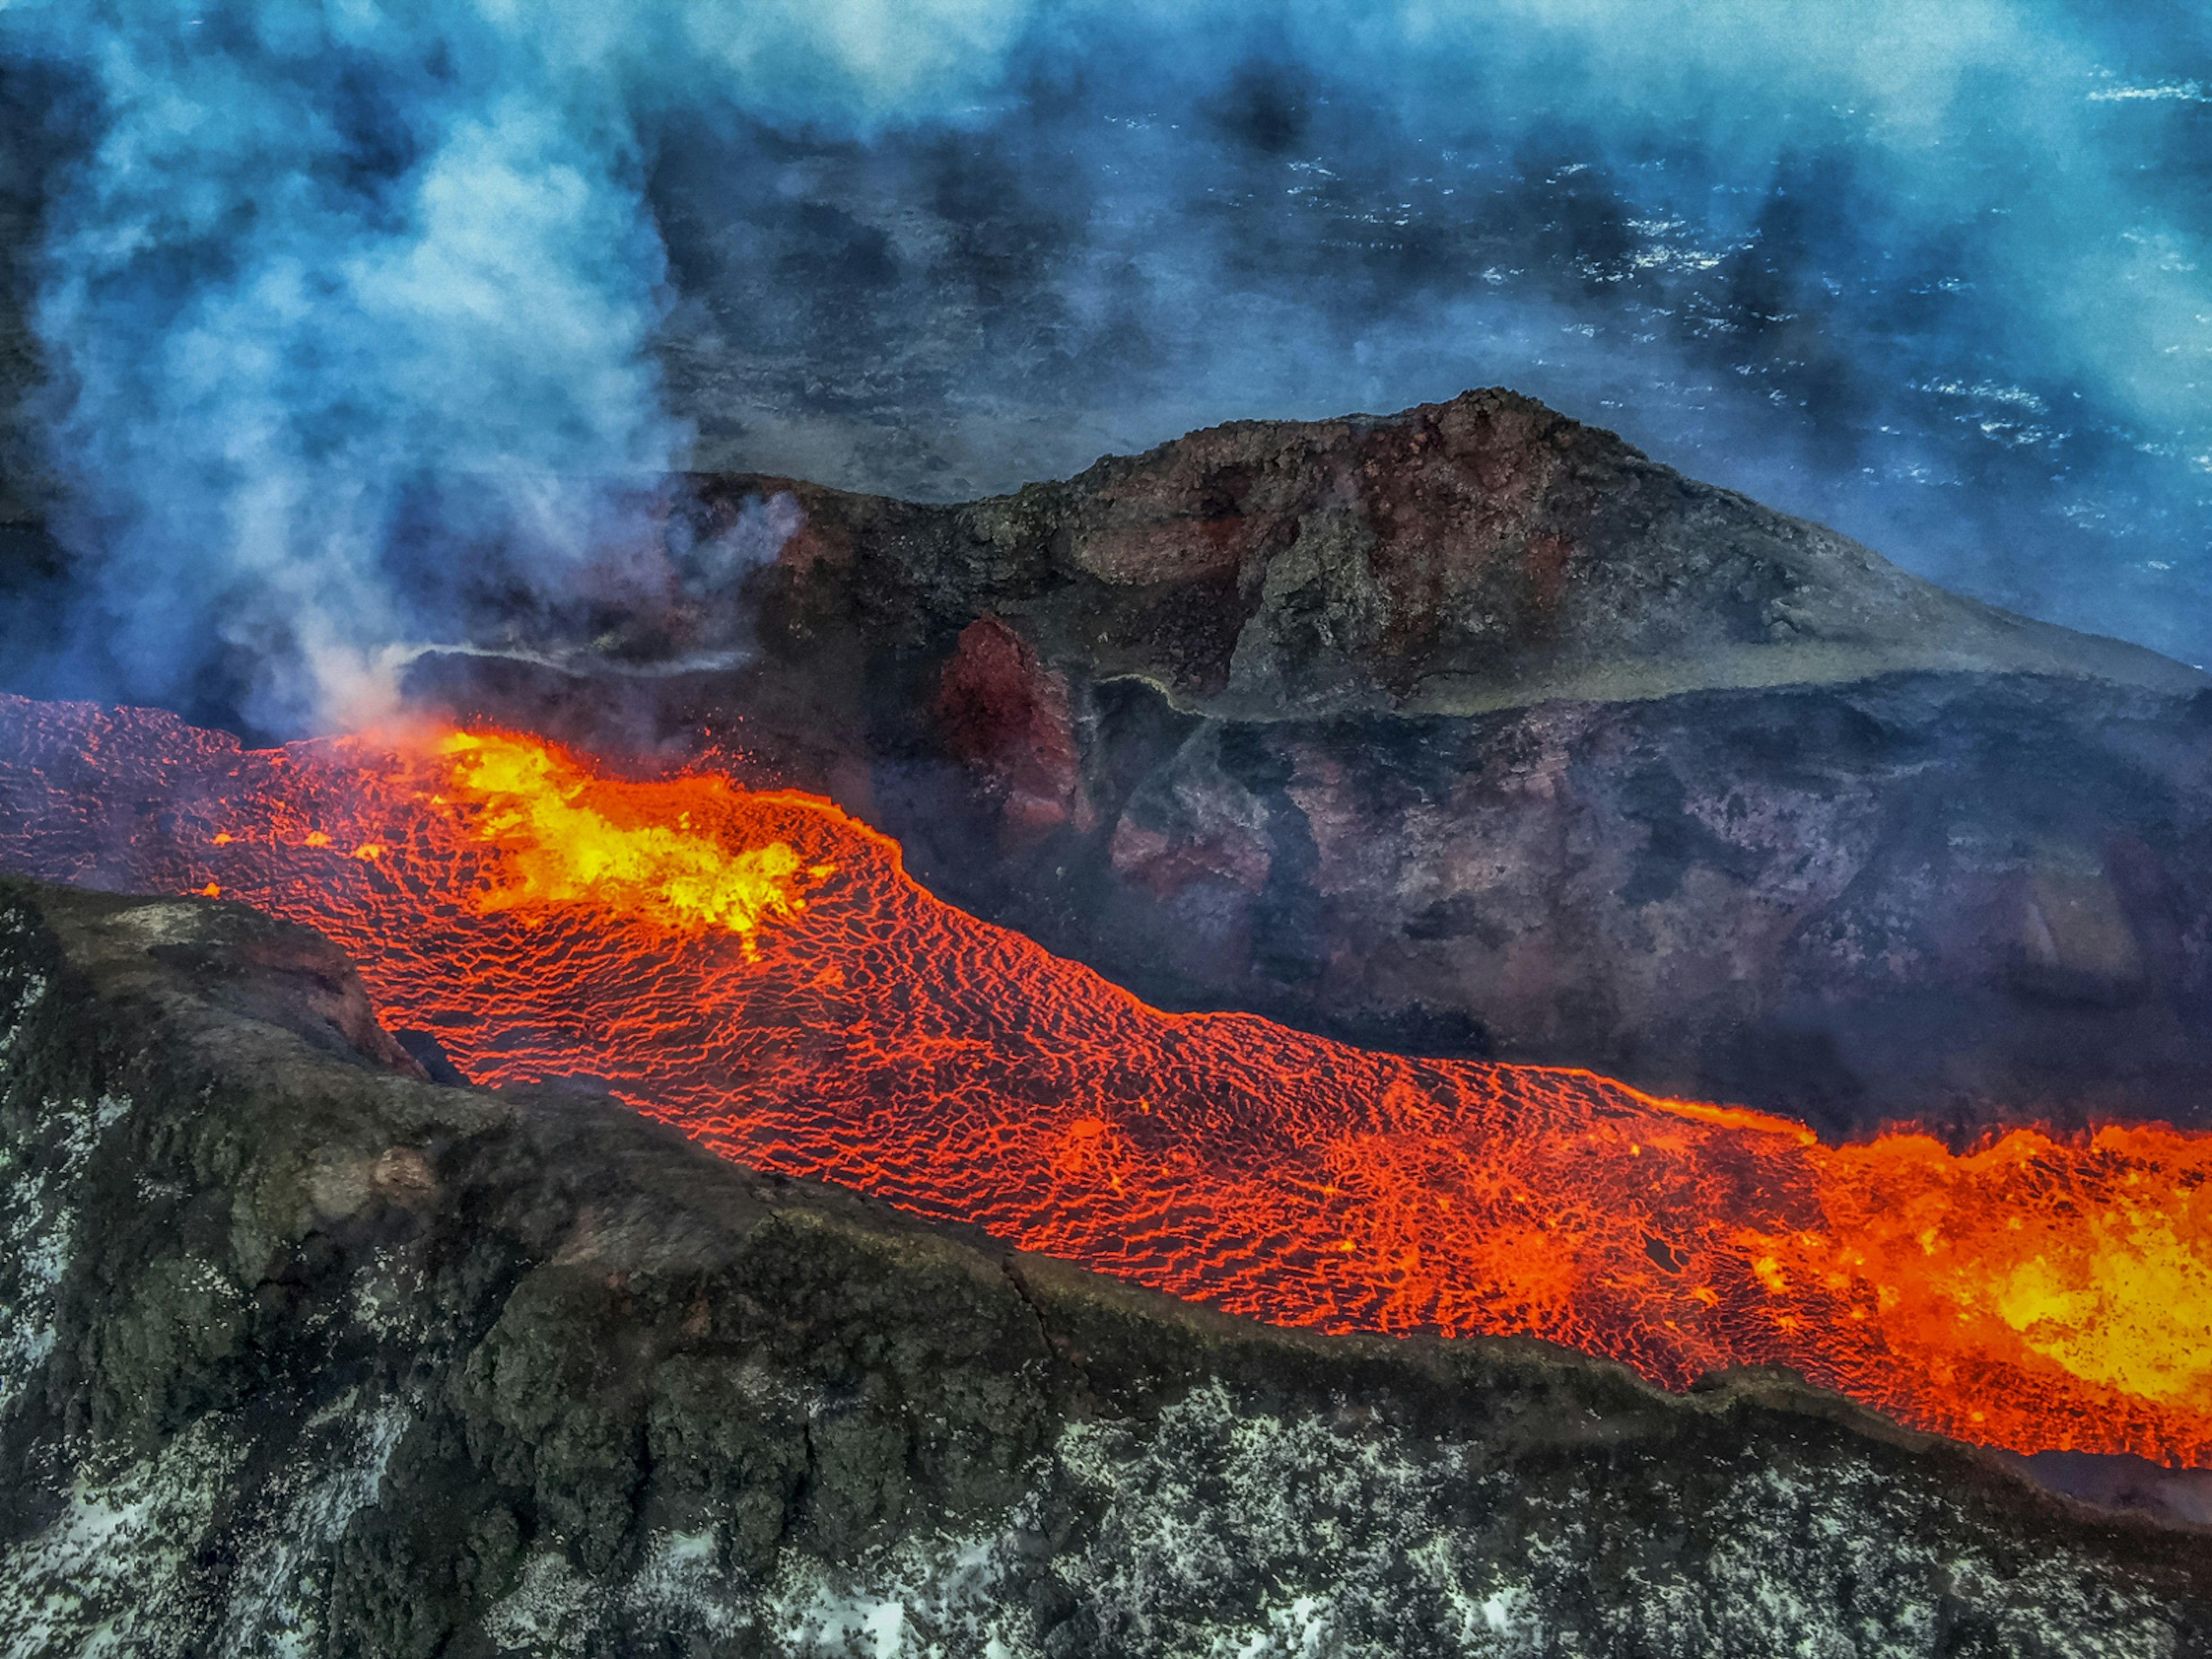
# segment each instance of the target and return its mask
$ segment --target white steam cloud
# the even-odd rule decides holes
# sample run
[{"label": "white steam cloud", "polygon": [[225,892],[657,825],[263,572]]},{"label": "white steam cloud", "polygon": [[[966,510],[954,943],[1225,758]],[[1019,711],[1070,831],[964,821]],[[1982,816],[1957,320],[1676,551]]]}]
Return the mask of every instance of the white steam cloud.
[{"label": "white steam cloud", "polygon": [[48,358],[51,451],[74,489],[63,532],[96,571],[87,635],[132,696],[175,696],[202,661],[208,625],[249,668],[248,717],[278,730],[362,720],[391,696],[391,648],[418,626],[386,566],[409,491],[458,479],[476,529],[549,586],[610,535],[621,495],[684,459],[689,434],[665,409],[649,346],[664,306],[662,252],[641,199],[637,112],[670,100],[731,95],[861,126],[961,98],[1006,39],[1011,9],[841,1],[602,5],[548,0],[65,0],[0,11],[0,40],[82,76],[96,95],[100,130],[53,206],[35,321]]}]

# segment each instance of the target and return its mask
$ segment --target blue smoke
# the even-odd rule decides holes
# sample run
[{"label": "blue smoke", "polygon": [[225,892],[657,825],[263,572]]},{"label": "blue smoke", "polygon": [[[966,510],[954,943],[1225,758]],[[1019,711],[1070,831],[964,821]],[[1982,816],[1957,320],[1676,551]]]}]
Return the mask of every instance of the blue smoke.
[{"label": "blue smoke", "polygon": [[1927,574],[2028,612],[2212,660],[2212,27],[2191,10],[2005,0],[1530,0],[1206,3],[650,0],[617,9],[543,0],[106,3],[0,10],[0,37],[78,77],[98,113],[50,214],[36,320],[53,376],[48,427],[86,596],[76,671],[136,697],[173,697],[214,660],[246,665],[252,718],[288,728],[349,717],[387,693],[392,647],[457,628],[457,584],[558,593],[579,569],[638,539],[641,482],[690,459],[944,499],[1006,487],[1218,419],[1394,408],[1486,382],[1516,385],[1695,472],[1838,525]]},{"label": "blue smoke", "polygon": [[638,110],[733,93],[757,109],[830,108],[855,126],[953,94],[994,44],[988,11],[968,6],[880,31],[860,26],[871,7],[486,3],[69,0],[0,14],[8,44],[77,76],[99,115],[49,214],[34,320],[49,362],[48,449],[71,488],[58,528],[87,572],[77,658],[55,676],[111,679],[125,696],[176,697],[213,665],[244,664],[244,716],[281,730],[375,714],[391,694],[395,648],[440,625],[392,568],[470,558],[544,591],[632,536],[641,486],[684,458],[689,428],[666,410],[650,345],[665,307],[663,255],[642,196]]}]

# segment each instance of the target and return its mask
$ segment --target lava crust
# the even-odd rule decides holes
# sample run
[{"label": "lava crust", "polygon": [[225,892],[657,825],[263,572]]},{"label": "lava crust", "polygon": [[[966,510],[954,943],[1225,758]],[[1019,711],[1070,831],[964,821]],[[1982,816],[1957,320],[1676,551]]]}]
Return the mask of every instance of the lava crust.
[{"label": "lava crust", "polygon": [[635,781],[606,775],[537,738],[490,732],[249,750],[160,714],[16,702],[8,705],[0,861],[51,878],[236,897],[321,930],[355,954],[387,1021],[428,1033],[478,1082],[590,1081],[744,1164],[853,1186],[927,1217],[973,1223],[1013,1243],[1271,1322],[1348,1331],[1534,1335],[1619,1358],[1671,1389],[1734,1364],[1782,1364],[1920,1427],[2012,1449],[2121,1452],[2200,1463],[2212,1452],[2212,1382],[2200,1338],[2212,1315],[2212,1139],[2142,1125],[2065,1141],[2022,1129],[1964,1158],[1920,1135],[1832,1147],[1785,1119],[1644,1095],[1586,1072],[1401,1057],[1352,1048],[1250,1016],[1162,1013],[1090,972],[937,901],[904,874],[896,844],[817,797],[743,791],[713,772]]}]

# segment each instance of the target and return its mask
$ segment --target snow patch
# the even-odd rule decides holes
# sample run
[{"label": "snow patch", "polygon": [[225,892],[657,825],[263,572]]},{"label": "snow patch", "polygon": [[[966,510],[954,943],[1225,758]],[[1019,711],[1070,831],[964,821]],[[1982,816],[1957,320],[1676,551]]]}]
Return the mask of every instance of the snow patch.
[{"label": "snow patch", "polygon": [[79,1485],[59,1517],[40,1533],[0,1553],[0,1659],[40,1659],[50,1654],[151,1654],[188,1650],[198,1617],[197,1583],[186,1568],[213,1520],[223,1488],[245,1455],[243,1439],[211,1418],[186,1429],[155,1460],[137,1465],[98,1489]]},{"label": "snow patch", "polygon": [[104,1094],[95,1102],[43,1102],[37,1120],[47,1129],[53,1157],[30,1164],[17,1147],[0,1150],[0,1238],[6,1249],[0,1257],[0,1419],[12,1413],[50,1357],[57,1338],[52,1322],[56,1294],[72,1256],[79,1224],[77,1202],[84,1170],[110,1128],[129,1114],[133,1105],[129,1097]]},{"label": "snow patch", "polygon": [[500,1648],[521,1650],[534,1655],[583,1654],[600,1620],[596,1588],[558,1551],[543,1551],[526,1561],[516,1586],[494,1607],[485,1620],[485,1632]]},{"label": "snow patch", "polygon": [[1040,1652],[1030,1635],[1031,1620],[1011,1583],[1017,1553],[1010,1534],[991,1534],[960,1538],[938,1534],[873,1553],[848,1569],[839,1569],[794,1550],[786,1552],[761,1615],[774,1652],[795,1659],[954,1659],[977,1654],[990,1659],[1025,1659]]},{"label": "snow patch", "polygon": [[388,1397],[364,1409],[353,1390],[310,1419],[289,1465],[275,1480],[270,1515],[243,1550],[230,1588],[228,1609],[217,1650],[228,1654],[267,1654],[273,1659],[308,1659],[320,1651],[330,1557],[356,1513],[376,1503],[391,1458],[412,1417],[404,1401]]}]

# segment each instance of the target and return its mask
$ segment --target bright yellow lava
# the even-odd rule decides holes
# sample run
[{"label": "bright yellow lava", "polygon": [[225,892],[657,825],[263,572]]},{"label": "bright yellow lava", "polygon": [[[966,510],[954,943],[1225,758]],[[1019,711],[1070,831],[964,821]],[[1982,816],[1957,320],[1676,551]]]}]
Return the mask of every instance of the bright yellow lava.
[{"label": "bright yellow lava", "polygon": [[459,799],[481,806],[476,832],[505,854],[507,885],[479,896],[485,911],[582,900],[678,923],[722,928],[741,936],[749,956],[763,920],[794,920],[805,909],[805,886],[830,873],[830,866],[808,867],[794,848],[781,841],[732,853],[711,836],[663,822],[618,823],[597,808],[591,776],[539,744],[492,733],[451,733],[439,741],[439,752],[453,760],[451,786]]},{"label": "bright yellow lava", "polygon": [[1893,1342],[1942,1346],[1972,1327],[1991,1352],[2025,1351],[2078,1377],[2166,1404],[2212,1411],[2212,1158],[2203,1142],[2154,1127],[2100,1130],[2083,1156],[2031,1129],[2012,1132],[1981,1152],[1954,1159],[1934,1140],[1906,1135],[1822,1152],[1837,1255],[1882,1288]]},{"label": "bright yellow lava", "polygon": [[2130,1212],[2116,1218],[2093,1221],[2087,1239],[2045,1239],[2035,1256],[2014,1265],[1992,1285],[1993,1309],[2029,1347],[2078,1375],[2143,1397],[2172,1403],[2193,1403],[2212,1394],[2212,1265],[2188,1245],[2163,1215]]}]

